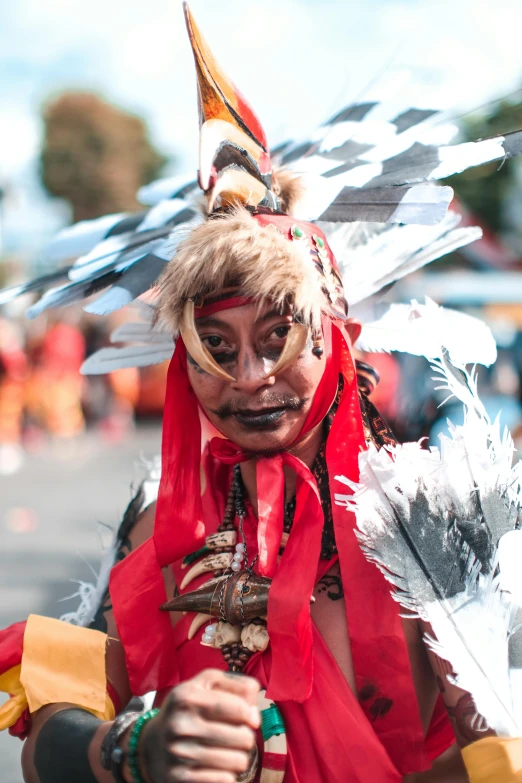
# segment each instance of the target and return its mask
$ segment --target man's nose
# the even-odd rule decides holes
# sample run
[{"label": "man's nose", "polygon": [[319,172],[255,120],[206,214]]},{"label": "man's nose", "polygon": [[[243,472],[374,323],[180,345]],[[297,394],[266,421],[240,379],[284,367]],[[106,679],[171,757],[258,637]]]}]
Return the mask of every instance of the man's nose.
[{"label": "man's nose", "polygon": [[245,348],[240,350],[236,367],[235,372],[236,379],[232,388],[247,394],[252,394],[263,388],[272,386],[275,382],[275,376],[265,377],[269,369],[270,363],[258,355],[251,349]]}]

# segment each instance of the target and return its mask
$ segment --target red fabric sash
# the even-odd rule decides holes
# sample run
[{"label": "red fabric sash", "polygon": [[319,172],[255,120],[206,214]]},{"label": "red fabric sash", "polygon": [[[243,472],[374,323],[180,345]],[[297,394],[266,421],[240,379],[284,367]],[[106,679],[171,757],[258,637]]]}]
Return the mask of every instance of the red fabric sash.
[{"label": "red fabric sash", "polygon": [[[259,557],[257,570],[261,575],[273,578],[268,602],[268,628],[273,654],[273,663],[267,696],[277,701],[281,699],[303,701],[309,697],[313,681],[312,626],[310,612],[310,602],[316,579],[316,571],[320,555],[322,530],[324,518],[317,484],[309,468],[299,459],[287,452],[268,458],[258,459],[256,467],[258,502],[257,546]],[[297,473],[296,510],[292,532],[278,568],[277,560],[283,529],[284,491],[284,477],[283,468],[286,464]],[[228,442],[217,438],[211,442],[211,453],[226,463],[238,462],[238,454],[230,454]],[[251,455],[242,454],[240,460],[250,459]],[[306,538],[306,547],[301,545]]]},{"label": "red fabric sash", "polygon": [[[244,452],[228,440],[215,437],[210,444],[211,454],[226,464],[234,464],[256,458],[256,475],[258,510],[257,535],[258,573],[273,579],[269,597],[268,614],[268,627],[273,653],[273,663],[267,696],[275,700],[305,701],[311,693],[313,675],[312,632],[310,605],[320,554],[324,517],[317,485],[313,474],[303,462],[288,452],[261,457]],[[340,331],[329,319],[324,319],[323,330],[327,360],[326,366],[299,439],[312,430],[324,420],[337,391],[340,368],[340,346],[344,339]],[[297,475],[296,508],[292,533],[278,567],[277,562],[284,522],[284,466],[291,467]],[[352,364],[352,376],[346,379],[346,383],[356,383]]]},{"label": "red fabric sash", "polygon": [[[181,676],[172,660],[172,633],[168,617],[157,611],[165,594],[160,568],[180,560],[201,545],[207,532],[214,532],[220,521],[216,511],[203,514],[200,483],[201,433],[197,402],[189,384],[185,364],[185,349],[179,340],[170,368],[164,418],[163,445],[163,470],[153,539],[113,569],[111,592],[117,625],[125,648],[132,686],[141,693],[175,684]],[[354,536],[355,515],[333,504],[333,517],[346,601],[352,655],[362,707],[394,763],[402,773],[425,768],[424,741],[405,641],[397,608],[379,571],[365,560]],[[323,518],[314,477],[300,461],[286,453],[258,460],[257,473],[260,516],[257,537],[262,572],[272,575],[282,526],[284,480],[282,476],[283,464],[290,464],[297,474],[297,506],[293,529],[279,567],[275,570],[269,603],[268,622],[273,657],[270,669],[269,695],[280,702],[303,701],[313,688],[314,647],[309,602],[317,571]],[[327,459],[332,497],[335,492],[335,475],[358,478],[358,454],[364,442],[354,365],[342,332],[333,324],[329,360],[306,427],[310,429],[323,419],[335,394],[328,385],[342,372],[345,386],[327,443]],[[220,438],[212,447],[219,458],[231,463],[252,457]],[[227,487],[214,488],[207,470],[207,491],[226,494]],[[195,659],[208,664],[204,647]]]},{"label": "red fabric sash", "polygon": [[162,437],[162,472],[157,504],[154,533],[153,538],[158,561],[162,568],[203,546],[205,535],[201,499],[200,465],[201,459],[201,429],[197,400],[190,384],[186,367],[186,348],[179,338],[168,370],[166,398],[164,409]]}]

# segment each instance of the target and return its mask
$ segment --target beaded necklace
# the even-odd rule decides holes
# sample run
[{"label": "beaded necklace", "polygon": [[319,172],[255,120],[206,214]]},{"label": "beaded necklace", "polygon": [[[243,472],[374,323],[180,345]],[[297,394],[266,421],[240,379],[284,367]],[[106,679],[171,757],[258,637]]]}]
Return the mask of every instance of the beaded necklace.
[{"label": "beaded necklace", "polygon": [[[223,520],[216,533],[207,536],[204,547],[184,559],[184,567],[198,560],[186,574],[181,585],[181,590],[194,578],[205,572],[213,572],[214,578],[219,578],[214,595],[218,595],[220,620],[207,625],[201,641],[203,645],[220,648],[230,670],[241,671],[253,653],[267,648],[269,640],[266,625],[266,600],[258,616],[252,617],[252,611],[245,617],[243,601],[251,581],[255,579],[254,572],[257,556],[250,564],[243,526],[247,513],[245,505],[245,492],[239,464],[234,469]],[[342,395],[342,380],[341,376],[337,394],[332,406],[324,421],[324,437],[312,469],[321,496],[324,519],[322,540],[321,559],[331,560],[337,553],[334,531],[326,457],[326,442]],[[368,398],[370,389],[360,384],[360,401],[366,440],[375,442],[379,447],[394,440],[393,435]],[[284,550],[293,525],[296,503],[295,496],[285,504],[283,533],[280,549],[280,555]],[[236,611],[232,614],[236,619],[227,621],[225,609],[225,594],[228,587],[239,588],[233,600]],[[210,619],[209,615],[197,614],[189,632],[189,638],[193,637],[199,627]],[[239,577],[240,585],[231,585]]]},{"label": "beaded necklace", "polygon": [[[218,533],[230,536],[230,542],[237,541],[238,533],[242,541],[227,546],[212,549],[217,554],[222,554],[228,557],[225,568],[220,568],[214,571],[215,578],[241,572],[253,573],[258,556],[249,563],[248,550],[243,528],[247,512],[245,505],[245,490],[241,474],[240,465],[235,465],[233,475],[222,524],[218,528]],[[249,621],[241,628],[222,621],[206,626],[202,639],[202,644],[214,647],[219,647],[230,670],[236,672],[242,670],[253,653],[265,649],[268,644],[268,633],[266,629],[266,618],[260,617]],[[334,535],[326,459],[326,440],[337,409],[342,391],[342,384],[340,383],[336,398],[324,422],[324,437],[312,469],[320,490],[325,520],[323,530],[321,558],[330,560],[337,552]],[[281,541],[280,554],[284,551],[293,523],[296,505],[295,496],[285,503],[283,536]],[[224,595],[225,581],[221,587],[221,596]]]}]

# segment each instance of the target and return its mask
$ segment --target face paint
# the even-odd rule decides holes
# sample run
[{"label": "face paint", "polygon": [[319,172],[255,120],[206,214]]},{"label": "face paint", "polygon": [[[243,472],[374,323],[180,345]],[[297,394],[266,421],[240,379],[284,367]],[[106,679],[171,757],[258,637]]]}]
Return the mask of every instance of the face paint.
[{"label": "face paint", "polygon": [[[235,376],[235,380],[228,382],[206,373],[189,361],[188,368],[190,382],[202,408],[212,423],[220,432],[239,446],[253,451],[271,451],[285,448],[295,440],[304,425],[316,390],[324,371],[325,358],[319,360],[303,345],[304,350],[293,363],[275,376],[273,371],[283,354],[288,335],[294,327],[291,312],[265,309],[260,311],[256,304],[249,304],[221,311],[195,321],[201,343],[217,362],[229,373]],[[305,337],[310,344],[308,329]]]}]

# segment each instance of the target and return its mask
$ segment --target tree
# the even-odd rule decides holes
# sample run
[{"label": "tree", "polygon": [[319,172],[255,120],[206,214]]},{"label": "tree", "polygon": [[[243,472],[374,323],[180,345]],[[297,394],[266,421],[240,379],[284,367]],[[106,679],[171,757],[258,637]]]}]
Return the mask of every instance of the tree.
[{"label": "tree", "polygon": [[44,186],[51,195],[66,199],[72,206],[74,221],[94,218],[107,213],[135,210],[139,208],[135,195],[138,188],[157,177],[167,159],[151,145],[145,121],[107,102],[94,93],[71,91],[60,95],[45,106],[43,112],[45,135],[41,158],[41,175]]},{"label": "tree", "polygon": [[[486,165],[472,168],[461,174],[450,178],[447,182],[454,188],[457,195],[483,225],[501,236],[514,250],[522,255],[522,190],[521,185],[522,163],[519,157],[504,162],[498,160]],[[462,126],[463,141],[468,141],[507,133],[522,128],[522,104],[504,100],[495,104],[488,113],[477,113],[466,118]]]}]

